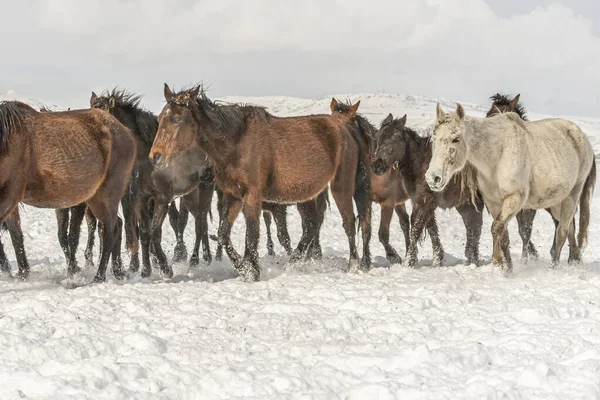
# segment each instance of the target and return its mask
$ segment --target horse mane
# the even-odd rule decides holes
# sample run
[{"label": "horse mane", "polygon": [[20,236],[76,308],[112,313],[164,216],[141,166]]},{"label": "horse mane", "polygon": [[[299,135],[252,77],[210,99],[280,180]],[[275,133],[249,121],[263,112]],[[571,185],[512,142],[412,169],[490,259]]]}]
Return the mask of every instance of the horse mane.
[{"label": "horse mane", "polygon": [[[358,112],[355,116],[355,120],[361,131],[365,133],[371,137],[377,132],[377,129],[372,125],[368,119]],[[341,101],[337,101],[337,105],[335,111],[343,113],[348,111],[352,106],[352,102],[348,99]]]},{"label": "horse mane", "polygon": [[[508,106],[511,100],[507,95],[500,93],[496,93],[490,97],[494,104],[500,106]],[[528,121],[527,112],[524,106],[519,101],[515,108],[515,113],[519,115],[524,121]]]},{"label": "horse mane", "polygon": [[158,120],[156,116],[149,111],[144,109],[140,104],[143,96],[127,92],[126,90],[115,87],[110,91],[103,91],[101,97],[109,98],[113,97],[115,100],[115,107],[121,110],[125,115],[130,117],[134,123],[136,129],[132,129],[133,133],[142,139],[145,144],[151,146],[155,138],[158,127]]},{"label": "horse mane", "polygon": [[8,150],[9,143],[12,136],[18,132],[23,122],[23,117],[29,115],[33,112],[37,112],[33,108],[26,104],[18,101],[2,101],[0,104],[0,155],[4,155]]},{"label": "horse mane", "polygon": [[258,119],[262,122],[268,123],[274,117],[263,107],[240,103],[235,103],[217,102],[213,101],[207,96],[206,91],[203,85],[198,85],[191,88],[181,90],[173,96],[173,102],[179,104],[186,99],[186,94],[188,99],[191,91],[198,90],[198,97],[195,99],[198,106],[206,115],[212,124],[222,135],[229,136],[237,136],[246,130],[248,118],[254,117]]}]

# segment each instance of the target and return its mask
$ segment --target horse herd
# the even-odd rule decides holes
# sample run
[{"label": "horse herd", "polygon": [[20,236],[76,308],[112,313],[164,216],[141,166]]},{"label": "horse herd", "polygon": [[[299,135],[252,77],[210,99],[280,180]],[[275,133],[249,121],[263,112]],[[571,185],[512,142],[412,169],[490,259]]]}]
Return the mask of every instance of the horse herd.
[{"label": "horse herd", "polygon": [[[576,124],[559,118],[530,122],[518,99],[496,94],[486,118],[468,117],[460,103],[454,113],[445,113],[438,104],[433,134],[425,138],[406,126],[407,117],[386,116],[378,130],[358,112],[359,105],[331,99],[331,114],[280,118],[269,114],[264,107],[210,101],[201,85],[176,92],[164,84],[165,106],[158,117],[140,106],[141,97],[116,88],[90,97],[90,109],[56,112],[35,109],[18,101],[0,102],[0,221],[11,234],[21,280],[30,274],[19,218],[19,203],[56,209],[59,242],[65,254],[69,278],[80,272],[76,257],[81,224],[85,216],[89,234],[84,258],[91,266],[96,226],[100,240],[100,257],[94,282],[104,282],[109,259],[114,277],[118,280],[139,272],[141,243],[141,277],[151,276],[153,258],[166,278],[174,274],[161,245],[162,224],[167,215],[177,238],[173,261],[188,259],[183,236],[190,212],[195,218],[195,242],[189,262],[191,267],[200,263],[199,247],[202,242],[204,263],[212,262],[208,224],[213,195],[216,191],[219,223],[216,259],[221,259],[223,249],[244,281],[258,281],[260,272],[258,248],[261,211],[266,225],[268,253],[274,254],[270,220],[275,221],[279,241],[292,261],[321,258],[320,231],[331,194],[341,215],[349,246],[349,271],[370,269],[371,208],[374,201],[382,207],[378,235],[390,263],[402,263],[402,259],[389,242],[389,227],[395,212],[398,216],[406,246],[405,265],[416,265],[418,248],[427,229],[433,248],[433,264],[442,264],[444,253],[435,218],[436,208],[457,208],[466,228],[465,260],[478,265],[483,208],[492,214],[493,262],[509,274],[512,267],[506,223],[516,215],[523,244],[522,259],[539,256],[530,238],[536,210],[544,208],[552,215],[556,231],[551,253],[553,265],[558,263],[564,242],[569,239],[569,261],[578,262],[587,240],[591,197],[597,174],[591,144]],[[295,204],[302,219],[302,236],[293,250],[286,223],[287,207]],[[232,225],[241,211],[246,219],[245,254],[239,255],[230,239]],[[121,258],[121,236],[124,229],[126,247],[131,256],[129,269],[124,271]],[[0,242],[0,268],[10,274],[10,265]],[[362,235],[362,257],[357,253],[356,234]],[[579,230],[576,238],[575,211],[580,207]],[[410,219],[404,204],[409,198],[413,206]],[[120,203],[123,211],[124,222],[117,214]],[[174,200],[181,197],[179,211]]]}]

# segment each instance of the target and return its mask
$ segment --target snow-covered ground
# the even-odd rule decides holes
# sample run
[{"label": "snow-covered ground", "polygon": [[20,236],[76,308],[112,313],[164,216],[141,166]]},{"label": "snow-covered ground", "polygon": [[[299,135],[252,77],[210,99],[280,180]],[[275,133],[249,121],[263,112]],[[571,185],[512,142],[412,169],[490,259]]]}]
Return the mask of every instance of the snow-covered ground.
[{"label": "snow-covered ground", "polygon": [[[22,216],[32,274],[28,283],[2,279],[0,287],[0,399],[496,399],[600,399],[600,246],[600,194],[595,195],[592,206],[593,213],[589,244],[582,265],[549,269],[549,251],[553,234],[551,218],[543,211],[537,216],[532,237],[541,254],[541,260],[524,265],[516,262],[514,274],[506,279],[489,264],[491,255],[490,217],[486,215],[480,253],[487,264],[479,268],[463,265],[464,227],[456,211],[438,211],[441,238],[446,251],[446,267],[431,268],[431,246],[427,240],[420,252],[420,268],[410,270],[394,264],[390,269],[375,235],[379,220],[379,207],[374,207],[374,269],[369,273],[356,275],[341,272],[347,261],[347,243],[336,206],[327,213],[322,235],[325,256],[323,262],[288,265],[284,256],[266,257],[265,240],[260,238],[263,270],[260,283],[241,283],[227,261],[189,271],[186,264],[175,264],[176,277],[163,281],[155,270],[153,279],[116,282],[66,289],[62,283],[67,272],[57,238],[53,211],[25,207]],[[351,100],[361,99],[361,110],[376,123],[389,112],[409,115],[409,125],[426,128],[431,122],[435,101],[418,97],[368,94],[350,96]],[[277,115],[327,112],[329,99],[231,98],[227,100],[265,104]],[[591,138],[598,153],[600,149],[600,119],[576,118]],[[300,221],[297,212],[291,207],[288,219],[293,242],[298,241]],[[234,227],[233,240],[239,250],[243,247],[244,223],[240,218]],[[519,260],[521,243],[514,222],[511,226],[513,259]],[[171,257],[175,237],[165,223],[163,245]],[[393,245],[402,253],[404,245],[396,220],[392,226]],[[15,259],[8,234],[1,235],[11,261]],[[188,250],[193,241],[191,219],[186,236]],[[469,105],[467,110],[481,114],[488,108]],[[92,269],[84,271],[89,279],[96,271]],[[216,232],[217,220],[210,227]],[[277,243],[276,252],[284,254]]]}]

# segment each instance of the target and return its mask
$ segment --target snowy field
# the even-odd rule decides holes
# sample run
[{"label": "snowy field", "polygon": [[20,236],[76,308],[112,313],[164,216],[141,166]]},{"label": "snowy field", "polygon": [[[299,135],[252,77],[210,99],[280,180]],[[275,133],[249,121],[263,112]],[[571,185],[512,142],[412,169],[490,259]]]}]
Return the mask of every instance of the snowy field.
[{"label": "snowy field", "polygon": [[[421,250],[419,268],[410,270],[397,265],[389,266],[376,236],[380,209],[375,205],[372,248],[375,267],[369,274],[348,274],[341,271],[347,261],[347,242],[335,204],[327,214],[322,233],[324,261],[288,265],[284,256],[267,257],[264,234],[260,244],[263,270],[260,283],[241,283],[227,260],[189,271],[186,264],[175,264],[175,278],[164,281],[154,269],[152,279],[117,282],[111,277],[107,283],[65,290],[66,265],[56,237],[56,224],[53,211],[25,207],[22,214],[27,251],[33,269],[28,283],[2,278],[0,286],[0,399],[476,399],[600,399],[600,216],[600,194],[595,193],[589,242],[582,265],[550,269],[549,254],[554,229],[549,215],[543,211],[536,217],[532,238],[541,253],[540,261],[520,264],[521,243],[514,221],[511,225],[512,252],[515,263],[514,275],[506,278],[491,266],[490,216],[485,216],[480,252],[485,262],[481,268],[464,265],[465,236],[462,221],[456,211],[437,211],[441,239],[446,251],[446,266],[431,267],[431,246],[428,238]],[[426,128],[432,121],[435,101],[418,97],[367,94],[350,96],[362,99],[361,110],[375,123],[391,112],[398,116],[408,112],[408,125]],[[264,104],[277,115],[328,112],[329,97],[317,100],[231,97],[227,100]],[[600,119],[574,118],[590,136],[597,154],[600,150]],[[288,219],[294,245],[300,235],[300,218],[292,207]],[[244,223],[240,217],[234,228],[233,239],[239,251],[243,249]],[[169,225],[164,225],[163,245],[170,258],[175,242]],[[392,244],[403,254],[404,245],[396,219],[392,225]],[[1,237],[16,272],[9,235],[4,233]],[[193,217],[189,221],[186,239],[189,251],[193,242]],[[468,104],[467,113],[482,114],[488,108]],[[82,246],[86,237],[84,228],[78,260],[84,266]],[[94,268],[84,271],[90,280],[96,272]],[[217,221],[211,223],[211,233],[216,233]],[[447,110],[454,106],[451,102],[444,102]],[[278,256],[284,252],[276,243]],[[542,116],[530,113],[532,120]]]}]

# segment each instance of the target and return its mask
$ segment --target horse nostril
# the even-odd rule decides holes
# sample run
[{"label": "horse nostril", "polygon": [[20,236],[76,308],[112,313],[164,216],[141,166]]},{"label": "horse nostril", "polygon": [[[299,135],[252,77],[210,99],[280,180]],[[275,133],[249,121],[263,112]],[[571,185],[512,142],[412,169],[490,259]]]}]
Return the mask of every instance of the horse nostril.
[{"label": "horse nostril", "polygon": [[442,178],[439,176],[435,176],[434,178],[434,182],[435,184],[439,184],[441,182]]},{"label": "horse nostril", "polygon": [[162,153],[158,152],[156,152],[153,156],[152,158],[152,162],[153,166],[157,166],[160,162],[162,159]]}]

